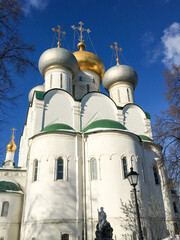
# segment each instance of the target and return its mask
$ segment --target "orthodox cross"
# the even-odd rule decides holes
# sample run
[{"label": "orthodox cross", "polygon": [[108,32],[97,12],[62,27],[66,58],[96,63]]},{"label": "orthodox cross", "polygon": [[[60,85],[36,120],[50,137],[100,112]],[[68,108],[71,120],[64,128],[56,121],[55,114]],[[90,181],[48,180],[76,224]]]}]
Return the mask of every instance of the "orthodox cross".
[{"label": "orthodox cross", "polygon": [[91,29],[86,29],[82,28],[82,25],[85,24],[81,21],[79,22],[80,26],[79,27],[75,27],[73,24],[72,28],[75,30],[76,29],[80,31],[79,41],[82,43],[83,43],[83,37],[82,32],[85,31],[88,33],[92,32],[89,30]]},{"label": "orthodox cross", "polygon": [[14,128],[10,129],[12,130],[12,138],[14,138],[14,133],[17,129]]},{"label": "orthodox cross", "polygon": [[55,38],[58,40],[57,44],[59,48],[61,45],[60,41],[63,39],[60,39],[60,33],[61,33],[65,35],[67,33],[64,31],[59,30],[61,29],[61,26],[60,25],[56,26],[58,27],[58,29],[52,28],[52,31],[56,31],[58,34],[58,38]]},{"label": "orthodox cross", "polygon": [[122,48],[118,48],[117,45],[118,45],[117,42],[114,42],[114,47],[113,45],[109,46],[113,49],[115,49],[116,53],[115,56],[117,57],[116,60],[117,64],[119,64],[119,56],[118,51],[122,52],[120,51],[124,50]]}]

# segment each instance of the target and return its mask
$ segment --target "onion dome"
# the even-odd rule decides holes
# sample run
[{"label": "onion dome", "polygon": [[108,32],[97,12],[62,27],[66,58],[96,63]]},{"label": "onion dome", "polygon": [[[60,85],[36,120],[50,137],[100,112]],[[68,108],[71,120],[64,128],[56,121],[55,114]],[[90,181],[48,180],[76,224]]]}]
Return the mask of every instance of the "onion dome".
[{"label": "onion dome", "polygon": [[44,85],[39,85],[31,89],[31,92],[30,90],[28,98],[30,103],[32,102],[34,92],[37,91],[44,91],[45,90]]},{"label": "onion dome", "polygon": [[14,138],[15,138],[13,133],[12,138],[12,140],[10,142],[7,146],[7,151],[5,152],[15,152],[16,148],[17,148],[15,143],[14,142]]},{"label": "onion dome", "polygon": [[52,48],[45,51],[41,56],[39,60],[39,70],[42,76],[44,76],[45,72],[49,69],[53,68],[62,67],[66,68],[71,71],[74,76],[77,71],[78,71],[78,64],[76,59],[72,53],[66,49],[57,47],[58,48]]},{"label": "onion dome", "polygon": [[118,65],[111,67],[108,71],[107,69],[106,74],[105,72],[102,82],[103,80],[103,85],[106,90],[107,90],[113,85],[122,82],[130,83],[133,84],[134,88],[136,87],[138,80],[138,76],[135,70],[131,67],[127,65],[123,65],[117,64]]},{"label": "onion dome", "polygon": [[83,42],[80,42],[78,45],[79,51],[77,51],[73,53],[76,58],[77,59],[80,70],[90,70],[96,72],[102,80],[103,74],[104,76],[105,69],[104,65],[100,58],[96,55],[90,52],[84,51],[85,45]]}]

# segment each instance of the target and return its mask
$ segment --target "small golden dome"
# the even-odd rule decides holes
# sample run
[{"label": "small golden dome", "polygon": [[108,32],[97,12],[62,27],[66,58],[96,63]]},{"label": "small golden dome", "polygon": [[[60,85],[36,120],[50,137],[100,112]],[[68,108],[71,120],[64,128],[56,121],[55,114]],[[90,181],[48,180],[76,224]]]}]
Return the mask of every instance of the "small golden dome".
[{"label": "small golden dome", "polygon": [[86,69],[89,70],[96,72],[100,77],[102,80],[103,74],[104,76],[105,69],[104,65],[100,58],[96,55],[90,52],[84,51],[82,50],[85,48],[85,44],[82,42],[81,41],[78,45],[79,51],[77,51],[73,53],[76,58],[78,62],[79,68],[82,70]]},{"label": "small golden dome", "polygon": [[16,148],[16,144],[14,142],[14,136],[12,136],[12,140],[11,141],[7,146],[7,151],[5,152],[15,152]]}]

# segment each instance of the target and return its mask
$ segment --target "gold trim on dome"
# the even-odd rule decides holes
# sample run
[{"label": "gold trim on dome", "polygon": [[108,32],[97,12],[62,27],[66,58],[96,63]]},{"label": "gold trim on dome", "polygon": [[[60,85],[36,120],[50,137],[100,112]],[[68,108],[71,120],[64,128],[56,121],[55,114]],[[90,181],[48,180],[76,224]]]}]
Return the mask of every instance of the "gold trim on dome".
[{"label": "gold trim on dome", "polygon": [[14,144],[14,140],[15,136],[14,138],[14,132],[16,129],[14,128],[10,130],[14,131],[12,132],[12,138],[10,142],[7,146],[7,151],[5,152],[15,152],[17,147],[16,146],[15,142]]},{"label": "gold trim on dome", "polygon": [[123,81],[119,81],[114,83],[108,88],[108,91],[110,91],[110,89],[116,85],[123,83],[128,84],[133,86],[134,89],[134,85],[132,83]]},{"label": "gold trim on dome", "polygon": [[100,58],[96,55],[90,52],[84,51],[78,51],[73,53],[76,58],[78,62],[79,68],[82,70],[86,69],[89,70],[96,72],[100,77],[102,80],[103,74],[104,76],[105,69],[104,65]]},{"label": "gold trim on dome", "polygon": [[72,74],[73,76],[73,74],[72,70],[63,66],[59,65],[53,65],[45,69],[43,73],[43,77],[44,77],[46,72],[49,70],[56,68],[63,68],[71,72]]}]

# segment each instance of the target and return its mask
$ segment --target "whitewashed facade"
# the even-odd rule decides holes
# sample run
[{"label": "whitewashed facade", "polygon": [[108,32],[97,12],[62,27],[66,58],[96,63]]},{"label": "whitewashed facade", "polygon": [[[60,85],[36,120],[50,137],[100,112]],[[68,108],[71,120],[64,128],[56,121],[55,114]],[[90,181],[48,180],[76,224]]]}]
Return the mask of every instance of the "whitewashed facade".
[{"label": "whitewashed facade", "polygon": [[[60,48],[48,49],[42,54],[39,64],[40,71],[45,79],[45,85],[34,87],[29,94],[30,103],[26,121],[20,142],[18,167],[14,167],[13,162],[14,155],[11,150],[7,151],[5,163],[0,170],[0,240],[41,240],[49,239],[54,240],[67,239],[71,240],[94,239],[98,219],[97,209],[103,207],[108,216],[108,220],[114,230],[113,235],[115,239],[139,239],[134,234],[131,228],[126,226],[128,217],[122,212],[122,204],[128,203],[131,198],[131,187],[126,177],[127,172],[129,172],[131,166],[139,173],[138,194],[143,206],[147,210],[150,202],[161,207],[162,211],[158,214],[159,229],[163,227],[163,234],[157,233],[155,239],[159,239],[167,236],[167,231],[173,235],[177,232],[179,213],[180,209],[178,199],[175,201],[170,191],[167,187],[167,174],[161,158],[161,147],[153,142],[149,115],[136,105],[134,99],[134,90],[137,83],[137,77],[135,71],[128,66],[119,65],[115,67],[120,68],[121,75],[105,75],[102,81],[103,70],[98,71],[98,61],[102,65],[95,55],[90,59],[84,57],[83,68],[80,60],[67,50]],[[144,235],[145,239],[152,240],[152,219],[158,217],[141,209]],[[99,88],[101,80],[110,94],[110,97],[100,92]],[[90,61],[95,61],[93,69],[90,65]],[[134,75],[128,75],[129,68]],[[85,56],[89,53],[81,50]],[[113,68],[108,70],[112,73]]]}]

